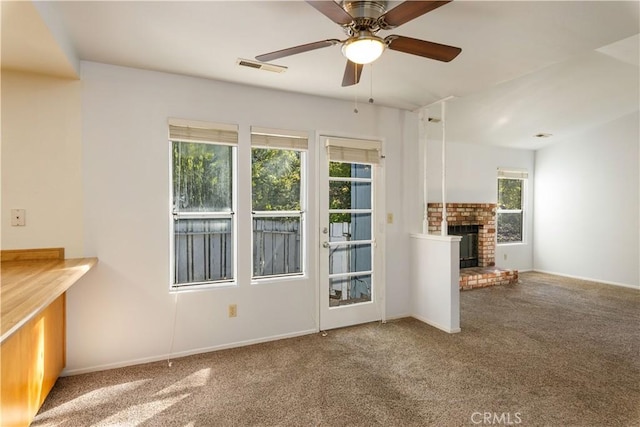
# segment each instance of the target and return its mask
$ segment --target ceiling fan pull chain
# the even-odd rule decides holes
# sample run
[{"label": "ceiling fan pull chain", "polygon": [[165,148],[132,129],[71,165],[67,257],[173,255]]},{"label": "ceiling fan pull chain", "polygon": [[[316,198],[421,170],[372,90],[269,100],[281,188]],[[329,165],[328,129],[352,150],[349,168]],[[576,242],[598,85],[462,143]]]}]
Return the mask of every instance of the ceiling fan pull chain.
[{"label": "ceiling fan pull chain", "polygon": [[373,94],[373,63],[371,63],[370,66],[370,97],[368,101],[371,105],[372,104],[374,103]]},{"label": "ceiling fan pull chain", "polygon": [[[357,87],[354,92],[354,113],[357,114],[358,114],[358,106]],[[358,68],[357,64],[354,68],[354,81],[357,81],[358,79]]]}]

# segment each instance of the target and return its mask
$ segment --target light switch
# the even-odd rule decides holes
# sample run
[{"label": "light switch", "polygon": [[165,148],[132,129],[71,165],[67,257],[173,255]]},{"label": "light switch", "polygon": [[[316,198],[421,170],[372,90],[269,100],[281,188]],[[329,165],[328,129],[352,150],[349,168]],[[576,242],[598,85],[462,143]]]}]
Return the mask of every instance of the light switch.
[{"label": "light switch", "polygon": [[25,220],[26,211],[23,209],[12,209],[11,212],[11,225],[14,226],[25,226],[26,224],[26,218]]},{"label": "light switch", "polygon": [[387,224],[392,224],[393,222],[393,213],[387,213]]}]

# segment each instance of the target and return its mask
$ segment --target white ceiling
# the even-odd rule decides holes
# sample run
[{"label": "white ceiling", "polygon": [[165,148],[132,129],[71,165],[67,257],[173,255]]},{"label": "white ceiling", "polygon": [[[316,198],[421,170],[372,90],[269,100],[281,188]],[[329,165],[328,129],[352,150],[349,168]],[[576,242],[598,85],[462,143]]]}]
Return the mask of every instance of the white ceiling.
[{"label": "white ceiling", "polygon": [[[70,46],[66,53],[84,60],[155,70],[348,100],[364,102],[372,95],[376,104],[412,110],[432,104],[444,98],[453,97],[447,104],[447,137],[452,140],[535,149],[576,132],[638,110],[639,102],[640,1],[582,1],[466,1],[456,0],[393,30],[379,35],[399,34],[460,47],[463,52],[449,64],[388,50],[372,67],[365,67],[360,84],[353,87],[340,87],[345,63],[338,45],[273,61],[289,68],[280,74],[237,66],[238,58],[253,59],[256,55],[297,45],[332,38],[344,39],[345,35],[339,27],[303,1],[94,2],[88,1],[34,3],[61,46]],[[21,68],[6,49],[5,8],[3,4],[2,51],[3,68]],[[32,47],[26,45],[34,33],[17,28],[22,37],[11,36],[23,57]],[[554,134],[553,138],[537,139],[532,136],[541,132]],[[429,113],[440,116],[438,106]]]}]

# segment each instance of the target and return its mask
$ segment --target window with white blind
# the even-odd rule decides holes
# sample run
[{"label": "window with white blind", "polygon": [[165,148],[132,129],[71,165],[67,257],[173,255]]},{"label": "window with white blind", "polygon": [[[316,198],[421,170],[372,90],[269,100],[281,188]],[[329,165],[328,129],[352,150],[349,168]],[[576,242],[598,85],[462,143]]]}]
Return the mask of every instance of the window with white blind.
[{"label": "window with white blind", "polygon": [[308,136],[305,132],[285,131],[265,128],[251,127],[252,161],[252,232],[253,263],[252,277],[256,279],[304,274],[304,222],[306,206],[305,170],[306,154],[308,147]]},{"label": "window with white blind", "polygon": [[528,177],[528,172],[519,170],[498,169],[498,199],[496,219],[497,225],[497,244],[520,243],[524,242],[525,193],[525,188]]},{"label": "window with white blind", "polygon": [[171,175],[172,179],[171,206],[172,225],[171,236],[171,261],[172,289],[202,285],[230,284],[235,278],[235,188],[236,148],[238,140],[237,126],[232,125],[174,119],[169,119],[169,139],[171,146]]}]

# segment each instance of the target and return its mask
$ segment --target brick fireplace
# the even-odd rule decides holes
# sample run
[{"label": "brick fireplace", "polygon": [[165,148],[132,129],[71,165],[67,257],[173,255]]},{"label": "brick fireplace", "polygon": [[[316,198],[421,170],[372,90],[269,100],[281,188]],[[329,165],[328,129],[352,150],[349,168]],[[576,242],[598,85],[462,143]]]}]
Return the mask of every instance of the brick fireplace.
[{"label": "brick fireplace", "polygon": [[[447,203],[447,218],[448,226],[478,226],[477,246],[478,267],[461,269],[460,282],[460,289],[470,289],[505,284],[518,283],[518,270],[507,270],[495,268],[496,232],[496,204],[486,203]],[[427,207],[428,229],[429,234],[440,234],[442,217],[442,203],[429,203]]]},{"label": "brick fireplace", "polygon": [[[491,267],[495,265],[496,220],[496,204],[447,203],[447,221],[449,226],[467,226],[478,225],[478,267]],[[428,203],[428,230],[429,234],[440,234],[441,230],[442,212],[442,203]]]}]

